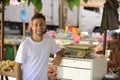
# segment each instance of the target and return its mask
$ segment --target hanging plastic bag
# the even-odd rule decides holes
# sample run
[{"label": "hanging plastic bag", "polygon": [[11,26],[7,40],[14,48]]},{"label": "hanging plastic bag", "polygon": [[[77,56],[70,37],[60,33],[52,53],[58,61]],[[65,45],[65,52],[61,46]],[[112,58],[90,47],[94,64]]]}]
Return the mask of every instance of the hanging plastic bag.
[{"label": "hanging plastic bag", "polygon": [[24,21],[26,20],[27,13],[25,8],[24,7],[21,11],[21,15],[19,16],[21,16],[21,20]]}]

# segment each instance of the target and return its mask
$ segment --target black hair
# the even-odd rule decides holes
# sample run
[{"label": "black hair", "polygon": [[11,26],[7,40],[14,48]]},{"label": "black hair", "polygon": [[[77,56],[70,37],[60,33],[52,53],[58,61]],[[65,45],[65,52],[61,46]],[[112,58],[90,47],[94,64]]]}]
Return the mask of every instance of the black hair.
[{"label": "black hair", "polygon": [[120,33],[118,33],[118,38],[120,41]]},{"label": "black hair", "polygon": [[44,21],[46,20],[45,16],[41,13],[36,13],[36,15],[35,13],[31,19],[31,21],[32,21],[37,18],[41,18],[45,20]]},{"label": "black hair", "polygon": [[118,37],[118,32],[117,34],[116,32],[112,34],[112,37],[115,39],[119,38]]}]

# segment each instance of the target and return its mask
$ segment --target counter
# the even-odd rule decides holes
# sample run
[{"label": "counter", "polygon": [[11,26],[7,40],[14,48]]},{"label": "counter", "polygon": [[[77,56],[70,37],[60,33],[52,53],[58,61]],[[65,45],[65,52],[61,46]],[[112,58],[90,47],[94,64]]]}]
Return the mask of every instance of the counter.
[{"label": "counter", "polygon": [[58,79],[73,80],[101,80],[103,76],[107,71],[107,60],[106,58],[102,58],[86,59],[72,58],[68,58],[64,57],[62,60],[62,61],[58,67],[57,77]]}]

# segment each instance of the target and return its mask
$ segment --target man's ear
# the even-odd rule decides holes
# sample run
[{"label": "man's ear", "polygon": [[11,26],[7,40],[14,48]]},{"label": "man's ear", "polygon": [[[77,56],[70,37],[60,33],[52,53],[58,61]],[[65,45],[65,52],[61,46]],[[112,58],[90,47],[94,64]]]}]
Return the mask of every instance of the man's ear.
[{"label": "man's ear", "polygon": [[30,21],[28,25],[28,32],[31,33],[32,33],[32,24],[33,26],[32,21]]}]

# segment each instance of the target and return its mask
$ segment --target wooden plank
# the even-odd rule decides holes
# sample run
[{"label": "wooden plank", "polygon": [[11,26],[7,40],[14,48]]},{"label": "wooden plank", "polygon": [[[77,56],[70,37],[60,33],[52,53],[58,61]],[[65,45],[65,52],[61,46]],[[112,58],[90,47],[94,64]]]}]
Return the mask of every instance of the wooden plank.
[{"label": "wooden plank", "polygon": [[0,75],[12,77],[16,78],[14,77],[16,77],[14,72],[12,72],[0,71]]},{"label": "wooden plank", "polygon": [[0,56],[1,54],[1,60],[5,60],[4,45],[4,6],[2,2],[2,8],[3,12],[2,10],[2,15],[1,28],[1,36],[0,34],[1,38],[1,51]]},{"label": "wooden plank", "polygon": [[88,2],[86,3],[82,0],[81,0],[80,5],[88,7],[103,7],[106,0],[88,0]]}]

